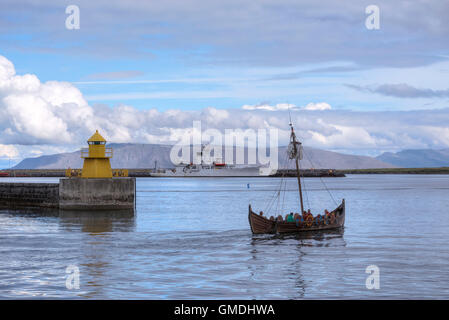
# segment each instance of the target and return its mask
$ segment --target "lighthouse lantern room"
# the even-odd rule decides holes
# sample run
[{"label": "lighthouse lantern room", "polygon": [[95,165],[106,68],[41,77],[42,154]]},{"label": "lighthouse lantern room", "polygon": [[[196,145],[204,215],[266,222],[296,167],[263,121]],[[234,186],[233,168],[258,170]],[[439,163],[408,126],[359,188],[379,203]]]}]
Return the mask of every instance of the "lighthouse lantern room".
[{"label": "lighthouse lantern room", "polygon": [[112,171],[110,162],[110,158],[112,158],[112,148],[105,148],[106,141],[99,133],[97,129],[96,131],[87,141],[89,146],[88,149],[85,148],[81,150],[81,156],[84,160],[83,167],[81,174],[81,178],[112,178]]}]

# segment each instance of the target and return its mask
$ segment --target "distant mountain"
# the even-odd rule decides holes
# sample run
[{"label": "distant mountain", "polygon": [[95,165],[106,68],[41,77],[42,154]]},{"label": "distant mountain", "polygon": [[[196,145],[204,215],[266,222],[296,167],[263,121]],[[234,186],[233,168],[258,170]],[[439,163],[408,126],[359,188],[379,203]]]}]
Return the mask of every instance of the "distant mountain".
[{"label": "distant mountain", "polygon": [[381,161],[392,164],[398,167],[411,168],[434,167],[440,167],[449,166],[449,149],[434,150],[432,149],[411,149],[407,150],[404,150],[396,153],[386,152],[375,158]]},{"label": "distant mountain", "polygon": [[[113,144],[106,145],[113,148],[113,156],[111,160],[111,166],[114,168],[153,168],[157,160],[158,167],[172,167],[169,156],[172,146],[168,145],[144,144]],[[80,150],[73,152],[42,156],[34,158],[26,158],[16,165],[13,169],[50,169],[73,168],[82,168],[83,160],[80,156]]]},{"label": "distant mountain", "polygon": [[[304,147],[304,156],[301,162],[301,167],[304,168],[329,169],[363,169],[386,168],[392,168],[396,166],[381,161],[369,156],[362,156],[345,154],[334,152],[308,147]],[[288,166],[285,165],[285,161],[280,160],[280,167],[283,168],[287,167],[292,168],[294,167],[294,163],[290,162]],[[279,148],[279,159],[286,153],[286,147]]]},{"label": "distant mountain", "polygon": [[[141,144],[109,144],[108,146],[113,148],[113,157],[111,161],[112,168],[154,168],[157,160],[157,168],[170,168],[174,166],[170,160],[170,155],[171,145]],[[301,168],[325,168],[340,169],[389,168],[394,166],[371,157],[342,154],[313,148],[305,147],[304,152],[305,156],[301,163]],[[69,153],[65,153],[42,156],[34,158],[26,158],[12,169],[51,169],[74,168],[82,168],[82,160],[80,157],[80,151]],[[280,147],[278,150],[279,168],[293,168],[294,162],[286,160],[286,147]],[[223,149],[222,153],[224,159],[225,153]],[[247,150],[245,147],[245,155],[247,155]],[[234,149],[234,162],[236,153]]]}]

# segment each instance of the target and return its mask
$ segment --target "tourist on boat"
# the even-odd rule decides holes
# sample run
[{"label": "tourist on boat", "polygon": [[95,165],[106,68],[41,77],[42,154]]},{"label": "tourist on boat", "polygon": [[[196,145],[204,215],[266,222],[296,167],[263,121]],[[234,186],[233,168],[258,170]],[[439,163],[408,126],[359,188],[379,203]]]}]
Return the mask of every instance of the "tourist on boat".
[{"label": "tourist on boat", "polygon": [[333,223],[334,223],[336,218],[336,214],[333,212],[331,212],[330,215],[330,222]]},{"label": "tourist on boat", "polygon": [[287,217],[286,221],[289,222],[295,222],[294,215],[293,217],[293,212],[291,212]]},{"label": "tourist on boat", "polygon": [[260,213],[260,216],[263,216],[263,211],[260,211],[259,215]]},{"label": "tourist on boat", "polygon": [[316,223],[317,225],[321,225],[323,220],[323,215],[322,217],[319,213],[316,218]]},{"label": "tourist on boat", "polygon": [[330,215],[327,209],[325,209],[324,212],[324,224],[327,225],[329,224],[330,220]]},{"label": "tourist on boat", "polygon": [[308,219],[314,220],[313,214],[311,213],[310,209],[308,209],[304,216],[304,220],[306,220],[309,216],[312,217]]},{"label": "tourist on boat", "polygon": [[283,221],[283,219],[282,215],[278,215],[277,220],[279,221]]},{"label": "tourist on boat", "polygon": [[270,216],[269,220],[272,221],[274,221],[276,219],[272,216]]},{"label": "tourist on boat", "polygon": [[299,215],[299,213],[296,219],[295,218],[296,224],[297,227],[303,226],[304,220],[304,215]]}]

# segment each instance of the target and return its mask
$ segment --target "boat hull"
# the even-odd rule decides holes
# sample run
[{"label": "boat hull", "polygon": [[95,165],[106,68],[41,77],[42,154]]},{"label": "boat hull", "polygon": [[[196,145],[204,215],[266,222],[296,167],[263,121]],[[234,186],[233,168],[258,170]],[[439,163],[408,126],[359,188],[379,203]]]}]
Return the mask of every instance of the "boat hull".
[{"label": "boat hull", "polygon": [[275,233],[276,233],[276,222],[272,220],[270,220],[264,217],[253,212],[250,204],[249,209],[249,216],[248,216],[251,229],[252,233],[256,234]]},{"label": "boat hull", "polygon": [[259,215],[252,211],[251,204],[249,207],[249,214],[248,216],[251,229],[254,234],[275,233],[292,233],[313,231],[328,230],[341,228],[344,226],[345,218],[345,203],[344,198],[341,203],[335,210],[331,211],[335,214],[335,222],[327,225],[324,224],[316,225],[313,222],[310,226],[304,223],[297,224],[296,222],[277,221],[273,221]]}]

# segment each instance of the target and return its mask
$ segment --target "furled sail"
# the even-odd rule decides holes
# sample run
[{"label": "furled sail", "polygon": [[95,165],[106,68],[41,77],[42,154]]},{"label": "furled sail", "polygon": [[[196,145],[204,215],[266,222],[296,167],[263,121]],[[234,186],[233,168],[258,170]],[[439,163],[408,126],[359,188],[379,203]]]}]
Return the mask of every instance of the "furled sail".
[{"label": "furled sail", "polygon": [[[292,140],[288,146],[287,152],[289,157],[289,159],[293,159],[298,158],[298,160],[302,160],[303,158],[303,151],[302,144],[299,142],[296,141],[294,142]],[[296,144],[296,151],[295,148],[294,144],[295,142]]]}]

